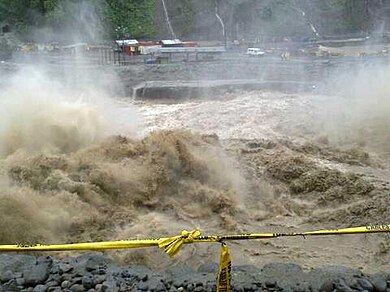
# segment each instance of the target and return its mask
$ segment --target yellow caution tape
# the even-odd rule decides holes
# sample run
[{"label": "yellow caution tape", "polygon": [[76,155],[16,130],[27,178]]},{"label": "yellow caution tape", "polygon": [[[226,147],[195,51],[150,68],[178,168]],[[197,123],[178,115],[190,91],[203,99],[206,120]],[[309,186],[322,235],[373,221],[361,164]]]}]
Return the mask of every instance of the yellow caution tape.
[{"label": "yellow caution tape", "polygon": [[168,255],[172,257],[178,253],[184,243],[192,243],[194,242],[194,238],[199,237],[201,233],[200,233],[199,229],[197,229],[190,232],[186,231],[187,230],[182,231],[180,235],[170,238],[163,238],[158,241],[158,246],[165,251]]},{"label": "yellow caution tape", "polygon": [[220,262],[219,266],[219,270],[217,280],[217,291],[220,292],[227,292],[231,291],[231,269],[232,263],[230,253],[226,243],[222,243],[221,246]]},{"label": "yellow caution tape", "polygon": [[278,237],[305,236],[318,236],[347,234],[374,233],[390,232],[390,225],[372,225],[370,226],[358,227],[330,230],[320,230],[307,232],[293,233],[254,233],[248,234],[226,235],[202,236],[198,229],[191,231],[182,231],[180,235],[172,237],[166,238],[142,240],[128,240],[99,242],[81,243],[59,244],[52,245],[34,244],[0,245],[0,252],[48,251],[92,250],[124,249],[158,246],[171,256],[174,256],[179,251],[183,244],[206,242],[221,242],[233,240],[268,239]]},{"label": "yellow caution tape", "polygon": [[279,237],[305,236],[319,236],[349,234],[377,233],[390,232],[390,225],[369,225],[371,226],[356,227],[331,230],[320,230],[296,233],[254,233],[248,234],[226,235],[202,236],[198,229],[191,231],[182,231],[180,235],[167,238],[140,240],[128,240],[101,242],[79,243],[48,245],[39,244],[29,245],[22,244],[12,245],[0,245],[0,252],[18,252],[41,251],[60,251],[83,250],[98,251],[112,249],[124,249],[148,247],[157,246],[164,250],[169,256],[174,256],[179,252],[183,244],[206,242],[218,242],[222,243],[221,250],[219,271],[217,279],[217,292],[227,292],[231,291],[230,280],[231,282],[231,259],[229,251],[225,241],[234,240],[267,239]]}]

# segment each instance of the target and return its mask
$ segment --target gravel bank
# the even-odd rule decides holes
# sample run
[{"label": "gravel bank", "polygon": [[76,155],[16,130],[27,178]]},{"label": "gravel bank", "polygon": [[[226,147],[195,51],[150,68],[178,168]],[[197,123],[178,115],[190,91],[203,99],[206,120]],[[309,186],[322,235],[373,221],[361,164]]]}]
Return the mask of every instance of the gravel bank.
[{"label": "gravel bank", "polygon": [[[33,292],[58,291],[195,291],[215,291],[215,279],[218,267],[216,263],[203,264],[196,270],[183,266],[170,268],[164,271],[155,272],[144,266],[136,265],[119,266],[113,263],[106,257],[101,254],[95,253],[61,259],[61,260],[46,256],[37,257],[29,255],[0,254],[0,291],[29,291]],[[390,290],[390,273],[381,273],[373,275],[365,275],[361,271],[341,266],[329,266],[304,272],[301,267],[295,264],[268,264],[261,268],[248,265],[242,266],[233,266],[232,279],[233,291],[376,291],[385,292]]]}]

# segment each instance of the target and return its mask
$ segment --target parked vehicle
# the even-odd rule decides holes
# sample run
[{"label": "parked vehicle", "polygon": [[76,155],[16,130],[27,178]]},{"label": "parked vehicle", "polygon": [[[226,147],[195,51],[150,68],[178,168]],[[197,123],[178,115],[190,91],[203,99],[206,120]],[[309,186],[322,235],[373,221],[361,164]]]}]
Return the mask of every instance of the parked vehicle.
[{"label": "parked vehicle", "polygon": [[265,52],[263,51],[259,48],[249,48],[248,47],[247,52],[246,54],[250,56],[261,56],[265,55]]}]

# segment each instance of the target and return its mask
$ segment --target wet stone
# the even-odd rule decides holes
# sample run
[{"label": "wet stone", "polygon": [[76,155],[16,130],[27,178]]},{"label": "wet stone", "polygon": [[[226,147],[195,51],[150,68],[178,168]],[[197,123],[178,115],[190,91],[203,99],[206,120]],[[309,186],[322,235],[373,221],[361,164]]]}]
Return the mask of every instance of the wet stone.
[{"label": "wet stone", "polygon": [[71,282],[71,285],[76,284],[82,284],[83,277],[78,276],[73,278],[72,278],[70,282]]},{"label": "wet stone", "polygon": [[72,275],[70,274],[64,274],[60,276],[61,283],[63,281],[71,281],[72,279]]},{"label": "wet stone", "polygon": [[108,292],[118,292],[119,290],[119,288],[117,287],[115,282],[111,281],[105,281],[102,285],[102,291],[105,292],[105,291]]},{"label": "wet stone", "polygon": [[58,265],[59,269],[59,273],[61,274],[70,272],[73,268],[72,265],[66,263],[62,263]]},{"label": "wet stone", "polygon": [[160,292],[166,291],[166,289],[165,285],[161,282],[157,284],[155,288],[155,291]]},{"label": "wet stone", "polygon": [[264,284],[266,288],[272,288],[276,287],[277,283],[274,281],[266,281]]},{"label": "wet stone", "polygon": [[33,292],[45,292],[47,291],[47,287],[44,285],[40,285],[42,284],[38,285],[33,289]]},{"label": "wet stone", "polygon": [[58,282],[54,281],[50,281],[46,283],[45,286],[49,288],[49,287],[53,287],[58,286]]},{"label": "wet stone", "polygon": [[89,289],[93,288],[93,287],[95,284],[95,280],[93,276],[91,275],[87,275],[82,278],[81,283],[83,284],[84,288],[88,290]]},{"label": "wet stone", "polygon": [[96,254],[91,254],[93,255],[89,255],[88,259],[85,265],[86,270],[88,271],[92,271],[97,269],[105,265],[110,262],[110,260],[102,255]]},{"label": "wet stone", "polygon": [[37,262],[38,264],[45,263],[49,264],[51,266],[53,263],[53,258],[50,256],[41,256],[37,258]]},{"label": "wet stone", "polygon": [[58,274],[51,274],[47,280],[47,282],[54,281],[59,283],[63,281],[61,281],[61,276]]},{"label": "wet stone", "polygon": [[386,281],[384,277],[376,276],[374,276],[371,280],[372,283],[375,291],[381,292],[385,292],[387,287],[387,285]]},{"label": "wet stone", "polygon": [[332,292],[334,289],[334,285],[332,281],[328,280],[329,281],[326,281],[321,285],[320,290],[322,292]]},{"label": "wet stone", "polygon": [[354,289],[350,288],[344,280],[338,280],[335,285],[335,290],[341,292],[352,292],[353,290]]},{"label": "wet stone", "polygon": [[95,290],[99,292],[102,291],[103,284],[102,286],[102,284],[98,284],[95,286]]},{"label": "wet stone", "polygon": [[15,280],[17,285],[20,286],[24,286],[25,285],[25,281],[24,278],[16,278]]},{"label": "wet stone", "polygon": [[100,284],[104,282],[104,280],[105,282],[107,278],[106,275],[96,275],[94,278],[94,283],[96,284]]},{"label": "wet stone", "polygon": [[137,289],[141,291],[146,291],[150,288],[149,287],[147,283],[143,281],[144,282],[139,282],[137,286]]},{"label": "wet stone", "polygon": [[357,280],[357,281],[359,285],[363,290],[372,291],[374,290],[374,288],[372,284],[368,279],[364,278],[360,278],[358,279]]},{"label": "wet stone", "polygon": [[42,284],[48,278],[50,270],[50,264],[46,262],[42,262],[28,268],[25,268],[23,271],[24,278],[26,283],[26,285],[33,286],[40,284]]},{"label": "wet stone", "polygon": [[200,286],[199,286],[195,288],[194,291],[195,292],[201,292],[205,291],[204,287]]},{"label": "wet stone", "polygon": [[9,271],[6,271],[0,275],[0,282],[7,282],[12,279],[14,279],[14,275],[12,271],[8,270]]},{"label": "wet stone", "polygon": [[69,288],[71,285],[70,281],[66,280],[61,283],[61,287],[64,289]]},{"label": "wet stone", "polygon": [[85,290],[83,286],[84,285],[79,284],[75,284],[71,286],[70,289],[73,292],[81,292],[85,291]]}]

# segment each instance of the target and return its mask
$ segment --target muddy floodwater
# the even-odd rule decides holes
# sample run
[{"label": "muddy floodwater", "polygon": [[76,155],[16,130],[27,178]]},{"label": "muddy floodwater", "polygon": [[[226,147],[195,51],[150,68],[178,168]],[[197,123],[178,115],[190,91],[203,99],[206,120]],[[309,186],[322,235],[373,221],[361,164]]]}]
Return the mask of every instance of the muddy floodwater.
[{"label": "muddy floodwater", "polygon": [[[274,60],[265,60],[263,64],[238,59],[202,64],[171,64],[149,67],[142,64],[116,69],[111,73],[105,66],[102,74],[74,70],[68,79],[52,74],[55,69],[54,65],[45,68],[44,73],[12,69],[5,81],[0,116],[0,212],[4,220],[0,221],[0,242],[6,244],[93,241],[175,235],[184,229],[200,228],[203,234],[230,234],[260,232],[286,232],[390,223],[389,117],[388,80],[390,70],[386,66],[360,71],[356,65],[352,74],[346,70],[345,60],[335,69],[327,62],[282,63]],[[252,264],[260,266],[274,262],[294,262],[308,269],[328,265],[345,265],[371,272],[384,271],[390,267],[390,240],[387,234],[280,239],[233,242],[229,244],[234,264]],[[235,88],[194,98],[143,99],[134,97],[132,90],[145,81],[165,81],[228,78],[276,79],[278,75],[282,79],[303,82],[310,87],[299,91],[253,88]],[[195,266],[219,259],[219,246],[211,244],[186,247],[173,262],[158,250],[113,251],[106,254],[118,261],[145,264],[153,268],[162,268],[180,263]],[[226,70],[229,61],[234,70]]]},{"label": "muddy floodwater", "polygon": [[[334,228],[383,222],[389,219],[388,205],[390,184],[387,152],[383,151],[383,141],[377,145],[378,139],[375,129],[368,129],[382,126],[387,120],[376,123],[368,122],[364,119],[359,120],[348,106],[352,102],[342,96],[319,94],[314,88],[308,93],[292,93],[264,90],[234,92],[205,100],[152,102],[120,100],[124,108],[129,104],[136,107],[142,119],[145,132],[186,130],[208,136],[220,147],[220,152],[216,155],[229,160],[229,170],[236,181],[233,205],[240,210],[229,218],[229,226],[225,232],[265,232],[305,230],[320,228]],[[387,256],[388,235],[356,235],[305,239],[301,238],[232,243],[233,255],[236,262],[260,264],[277,261],[297,262],[308,268],[328,264],[348,265],[375,271],[388,268]],[[222,229],[213,227],[217,221],[203,221],[200,227],[205,231],[218,233]],[[363,127],[373,136],[359,136]],[[362,148],[361,139],[369,140]]]}]

